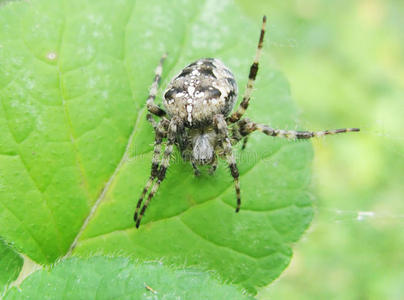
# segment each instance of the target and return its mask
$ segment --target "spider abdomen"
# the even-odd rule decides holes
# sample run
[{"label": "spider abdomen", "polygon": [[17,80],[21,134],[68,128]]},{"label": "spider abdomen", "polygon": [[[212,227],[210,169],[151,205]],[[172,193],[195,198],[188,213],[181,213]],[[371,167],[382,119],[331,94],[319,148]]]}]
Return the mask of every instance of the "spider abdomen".
[{"label": "spider abdomen", "polygon": [[213,121],[213,117],[218,114],[227,116],[233,108],[237,98],[237,85],[233,74],[219,59],[206,58],[195,61],[184,68],[177,76],[172,79],[164,93],[164,105],[167,111],[170,116],[176,116],[183,120],[185,126],[195,128],[209,126]]}]

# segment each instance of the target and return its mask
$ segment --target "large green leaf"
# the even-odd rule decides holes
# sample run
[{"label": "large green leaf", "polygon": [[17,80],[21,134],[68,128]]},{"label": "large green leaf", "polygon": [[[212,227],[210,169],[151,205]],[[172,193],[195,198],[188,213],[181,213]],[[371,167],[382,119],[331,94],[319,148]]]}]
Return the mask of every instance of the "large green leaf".
[{"label": "large green leaf", "polygon": [[[278,140],[259,134],[252,135],[246,151],[235,150],[241,175],[242,206],[240,214],[234,214],[235,196],[231,175],[223,163],[214,177],[203,174],[199,179],[193,176],[192,168],[175,155],[165,181],[150,206],[139,230],[135,229],[132,218],[137,199],[149,175],[153,137],[151,126],[145,120],[145,102],[155,67],[164,51],[169,53],[163,76],[163,85],[186,64],[200,57],[218,57],[233,70],[243,92],[259,33],[260,20],[251,23],[231,1],[106,1],[66,1],[35,0],[28,2],[14,2],[1,7],[0,15],[0,234],[35,261],[42,264],[53,262],[74,247],[72,254],[87,256],[94,253],[123,254],[142,259],[161,259],[171,264],[196,266],[215,271],[225,279],[253,290],[274,280],[289,263],[292,254],[291,246],[308,226],[313,214],[307,188],[310,178],[311,147],[309,143],[298,143]],[[286,80],[277,72],[270,69],[267,54],[263,58],[248,116],[256,121],[270,124],[275,127],[295,128],[297,119]]]},{"label": "large green leaf", "polygon": [[23,263],[23,259],[14,251],[0,239],[0,294],[6,285],[10,283],[18,277],[18,275],[22,268]]},{"label": "large green leaf", "polygon": [[125,299],[250,299],[243,295],[235,287],[223,285],[211,278],[207,274],[193,270],[173,270],[158,263],[134,264],[124,258],[114,258],[94,257],[88,260],[72,259],[65,260],[49,270],[41,270],[33,274],[25,280],[19,288],[10,289],[7,293],[5,299]]}]

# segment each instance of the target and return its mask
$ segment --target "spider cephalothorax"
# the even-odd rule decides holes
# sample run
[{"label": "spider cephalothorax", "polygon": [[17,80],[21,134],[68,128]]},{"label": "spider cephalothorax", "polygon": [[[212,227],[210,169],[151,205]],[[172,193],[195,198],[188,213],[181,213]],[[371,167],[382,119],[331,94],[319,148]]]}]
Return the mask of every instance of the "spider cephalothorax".
[{"label": "spider cephalothorax", "polygon": [[[249,104],[250,97],[258,70],[258,65],[264,38],[266,17],[264,16],[258,45],[254,61],[250,68],[248,83],[239,107],[234,113],[230,114],[237,99],[237,85],[233,74],[220,60],[211,58],[200,59],[188,65],[175,77],[171,81],[165,91],[163,102],[165,111],[154,103],[162,71],[162,66],[165,56],[163,56],[156,70],[154,79],[147,102],[148,113],[147,118],[154,128],[155,134],[155,143],[150,177],[144,188],[136,207],[134,219],[138,228],[141,220],[150,201],[156,192],[160,184],[164,179],[174,145],[176,145],[181,153],[184,160],[189,160],[194,168],[195,175],[199,175],[198,165],[210,164],[212,174],[216,169],[218,156],[227,160],[234,181],[237,200],[236,213],[240,210],[241,201],[238,170],[232,151],[232,146],[243,140],[243,148],[245,147],[248,135],[257,130],[267,135],[298,139],[304,139],[331,134],[360,130],[356,128],[349,128],[326,131],[313,132],[309,131],[294,131],[273,129],[265,125],[259,124],[242,117]],[[161,156],[161,147],[165,138],[166,140],[164,152]],[[162,118],[159,122],[155,121],[152,114]],[[149,191],[148,198],[141,209],[144,198]]]}]

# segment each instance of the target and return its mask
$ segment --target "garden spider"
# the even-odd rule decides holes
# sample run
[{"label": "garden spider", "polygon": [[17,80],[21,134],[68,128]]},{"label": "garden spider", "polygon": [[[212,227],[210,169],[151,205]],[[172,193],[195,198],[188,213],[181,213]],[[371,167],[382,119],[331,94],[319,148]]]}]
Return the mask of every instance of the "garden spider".
[{"label": "garden spider", "polygon": [[[245,148],[248,135],[257,130],[267,135],[296,139],[307,139],[320,136],[355,131],[359,131],[359,128],[349,128],[316,132],[273,129],[265,125],[259,124],[242,117],[248,107],[258,69],[258,64],[262,49],[265,30],[266,18],[264,15],[257,49],[254,61],[250,68],[248,83],[241,102],[237,110],[230,114],[237,99],[238,88],[233,74],[220,60],[211,58],[200,59],[190,64],[181,70],[180,74],[173,78],[164,93],[164,110],[154,103],[162,73],[162,67],[166,54],[161,58],[160,63],[156,69],[154,78],[147,101],[147,119],[153,126],[155,133],[154,151],[152,160],[151,173],[138,201],[134,215],[134,219],[137,229],[149,204],[165,177],[174,144],[178,147],[183,159],[191,162],[194,169],[195,175],[199,175],[198,165],[211,165],[211,174],[217,169],[217,156],[225,158],[229,166],[234,182],[237,200],[236,213],[240,210],[241,200],[240,195],[239,174],[235,159],[232,152],[232,146],[243,140],[243,148]],[[164,152],[160,159],[163,139],[167,139]],[[151,187],[151,189],[145,202],[141,208],[143,200]],[[161,118],[159,122],[154,121],[153,115]]]}]

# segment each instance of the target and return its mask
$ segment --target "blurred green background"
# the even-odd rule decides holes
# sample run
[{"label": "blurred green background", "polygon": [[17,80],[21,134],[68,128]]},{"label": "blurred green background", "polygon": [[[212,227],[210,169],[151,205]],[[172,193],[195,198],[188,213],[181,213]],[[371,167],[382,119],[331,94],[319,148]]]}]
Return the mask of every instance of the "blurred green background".
[{"label": "blurred green background", "polygon": [[314,141],[315,153],[313,176],[313,189],[316,211],[314,222],[304,237],[294,248],[294,257],[290,266],[277,281],[261,291],[259,299],[404,299],[404,137],[402,133],[404,112],[404,1],[382,0],[332,1],[328,0],[260,1],[236,0],[251,18],[259,20],[264,13],[270,17],[265,47],[266,54],[271,56],[273,67],[281,70],[289,80],[293,97],[301,111],[302,127],[315,130],[345,127],[361,127],[362,133],[330,137]]}]

